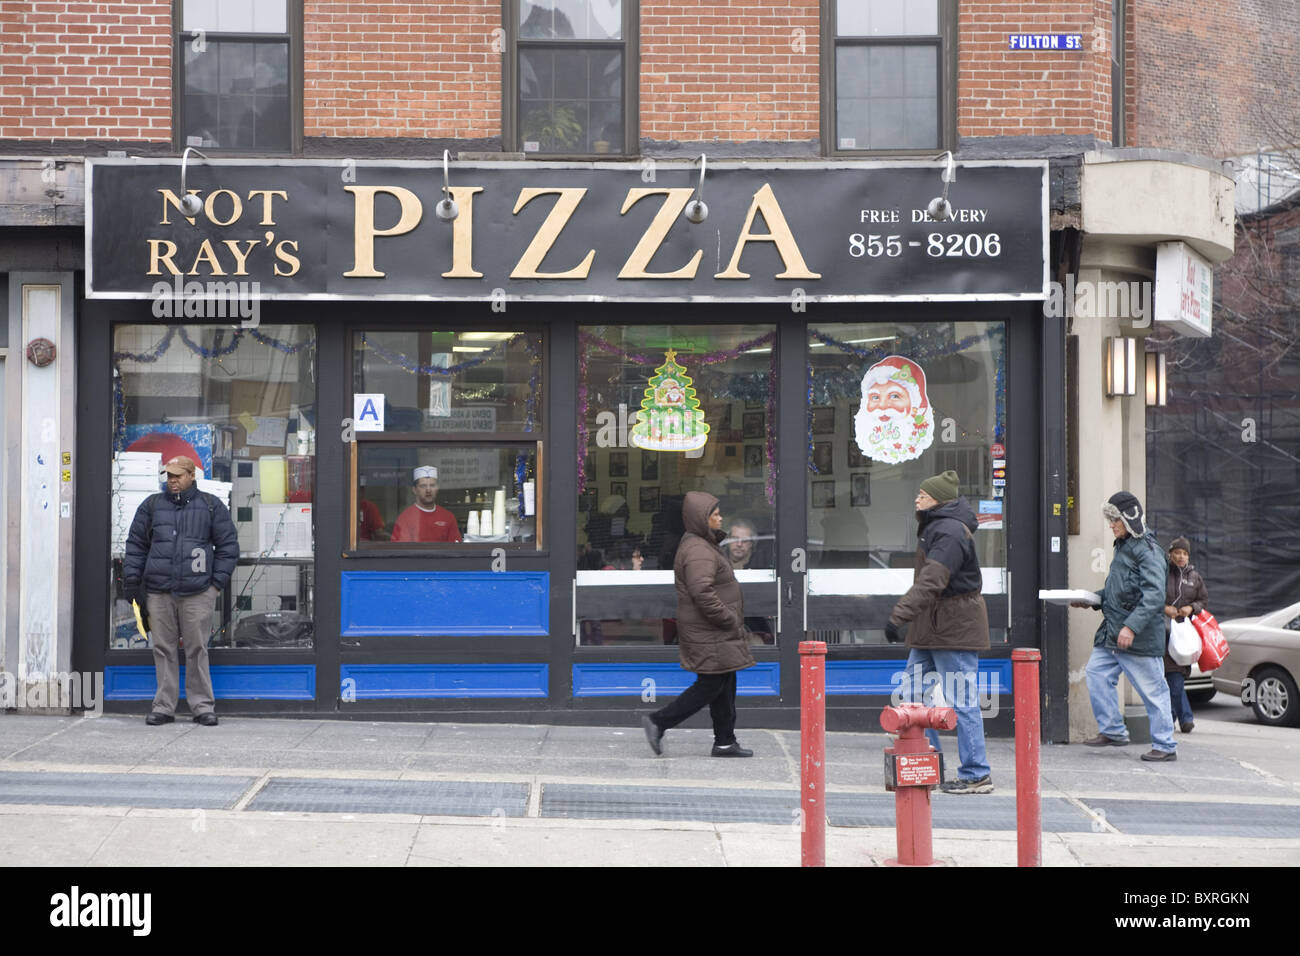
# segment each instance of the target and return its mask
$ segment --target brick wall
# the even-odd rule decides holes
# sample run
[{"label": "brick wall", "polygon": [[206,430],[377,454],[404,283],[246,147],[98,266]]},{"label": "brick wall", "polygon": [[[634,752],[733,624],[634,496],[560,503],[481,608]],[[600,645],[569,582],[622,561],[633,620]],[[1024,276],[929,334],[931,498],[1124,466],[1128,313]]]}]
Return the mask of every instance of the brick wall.
[{"label": "brick wall", "polygon": [[470,138],[501,135],[501,0],[446,0],[442,2],[418,2],[305,0],[304,33],[304,136]]},{"label": "brick wall", "polygon": [[71,138],[158,141],[171,139],[170,0],[147,2],[67,2],[8,2],[0,4],[0,137],[20,139]]},{"label": "brick wall", "polygon": [[817,0],[777,3],[754,0],[725,0],[704,4],[680,0],[643,0],[641,7],[641,137],[655,140],[812,141],[819,139],[819,5]]},{"label": "brick wall", "polygon": [[[1110,59],[1111,6],[1109,0],[1043,3],[1020,0],[979,0],[961,3],[959,17],[959,81],[958,134],[962,136],[1053,135],[1090,135],[1109,141],[1111,136]],[[1083,52],[1009,51],[1008,35],[1014,33],[1083,34]]]},{"label": "brick wall", "polygon": [[[1284,131],[1274,128],[1278,107],[1286,107],[1293,117],[1300,90],[1296,63],[1300,48],[1300,4],[1293,0],[1235,0],[1231,3],[1209,4],[1193,0],[1131,0],[1137,10],[1137,42],[1140,76],[1137,100],[1138,145],[1176,149],[1222,158],[1254,151],[1258,146],[1276,145]],[[1293,142],[1299,124],[1292,120],[1289,136]]]}]

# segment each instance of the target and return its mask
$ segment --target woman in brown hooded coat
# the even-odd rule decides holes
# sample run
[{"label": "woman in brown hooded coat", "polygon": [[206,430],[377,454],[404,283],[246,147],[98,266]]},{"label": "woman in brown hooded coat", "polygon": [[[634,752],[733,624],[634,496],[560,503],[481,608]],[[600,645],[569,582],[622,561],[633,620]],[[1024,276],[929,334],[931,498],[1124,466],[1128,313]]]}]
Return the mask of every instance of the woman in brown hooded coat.
[{"label": "woman in brown hooded coat", "polygon": [[683,506],[683,522],[686,530],[675,555],[674,570],[678,601],[677,624],[680,657],[683,668],[696,674],[696,681],[672,703],[641,720],[650,745],[656,754],[662,754],[662,735],[707,705],[713,722],[714,736],[713,757],[750,757],[753,752],[741,747],[734,736],[735,720],[736,672],[755,663],[745,635],[742,594],[730,561],[719,545],[724,536],[718,500],[710,494],[692,491],[686,494]]}]

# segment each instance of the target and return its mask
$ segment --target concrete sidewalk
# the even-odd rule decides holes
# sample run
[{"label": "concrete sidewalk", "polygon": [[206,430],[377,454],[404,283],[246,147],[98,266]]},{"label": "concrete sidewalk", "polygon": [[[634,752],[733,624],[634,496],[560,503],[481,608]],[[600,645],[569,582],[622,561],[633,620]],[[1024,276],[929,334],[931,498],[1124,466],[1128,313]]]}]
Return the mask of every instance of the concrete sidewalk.
[{"label": "concrete sidewalk", "polygon": [[[651,755],[639,726],[619,728],[232,718],[211,729],[184,722],[150,729],[140,717],[50,717],[0,716],[0,854],[31,864],[90,865],[798,865],[800,841],[798,826],[799,733],[792,731],[745,730],[740,739],[757,753],[749,761],[710,758],[710,731],[678,728],[666,736],[664,757]],[[1044,746],[1042,753],[1043,860],[1046,865],[1219,866],[1300,865],[1300,737],[1293,730],[1199,721],[1195,735],[1180,738],[1178,762],[1146,765],[1137,758],[1147,747]],[[831,865],[877,865],[896,854],[892,795],[883,791],[883,734],[827,734],[827,856]],[[956,866],[1016,864],[1014,742],[995,738],[987,743],[997,792],[989,795],[933,795],[936,858]],[[955,738],[945,736],[945,747],[955,761]]]}]

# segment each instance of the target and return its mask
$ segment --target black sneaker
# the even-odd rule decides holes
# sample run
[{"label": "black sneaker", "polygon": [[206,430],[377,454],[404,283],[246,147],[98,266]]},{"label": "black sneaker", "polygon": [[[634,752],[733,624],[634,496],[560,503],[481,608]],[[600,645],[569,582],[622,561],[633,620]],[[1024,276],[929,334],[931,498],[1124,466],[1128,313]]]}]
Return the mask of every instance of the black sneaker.
[{"label": "black sneaker", "polygon": [[991,781],[991,776],[987,775],[979,779],[967,781],[959,779],[946,782],[940,785],[940,790],[945,793],[962,794],[983,794],[993,792],[994,786]]},{"label": "black sneaker", "polygon": [[753,751],[740,746],[738,742],[733,742],[732,744],[726,745],[714,745],[711,754],[714,757],[753,757]]},{"label": "black sneaker", "polygon": [[160,712],[151,712],[147,717],[145,723],[150,726],[156,726],[174,722],[174,716]]},{"label": "black sneaker", "polygon": [[647,740],[653,752],[657,755],[662,755],[662,738],[665,731],[657,725],[650,716],[643,716],[641,721],[644,729]]}]

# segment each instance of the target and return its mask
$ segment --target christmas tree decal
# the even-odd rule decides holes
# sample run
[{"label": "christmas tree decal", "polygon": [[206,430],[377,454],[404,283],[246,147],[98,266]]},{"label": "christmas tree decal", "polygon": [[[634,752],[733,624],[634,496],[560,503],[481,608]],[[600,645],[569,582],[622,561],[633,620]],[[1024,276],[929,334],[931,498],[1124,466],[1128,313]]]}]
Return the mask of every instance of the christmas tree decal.
[{"label": "christmas tree decal", "polygon": [[692,385],[693,379],[685,374],[686,369],[675,361],[675,350],[669,349],[666,354],[665,361],[648,381],[637,422],[631,430],[630,442],[633,446],[650,450],[682,452],[700,449],[706,442],[709,429]]}]

